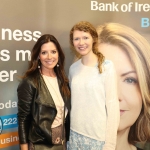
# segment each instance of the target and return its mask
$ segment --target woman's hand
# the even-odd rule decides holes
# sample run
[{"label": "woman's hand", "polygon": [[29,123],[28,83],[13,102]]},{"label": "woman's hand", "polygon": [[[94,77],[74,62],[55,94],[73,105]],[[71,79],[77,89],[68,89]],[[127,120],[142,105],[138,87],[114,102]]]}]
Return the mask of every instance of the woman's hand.
[{"label": "woman's hand", "polygon": [[21,144],[20,146],[21,150],[28,150],[28,143],[24,144]]}]

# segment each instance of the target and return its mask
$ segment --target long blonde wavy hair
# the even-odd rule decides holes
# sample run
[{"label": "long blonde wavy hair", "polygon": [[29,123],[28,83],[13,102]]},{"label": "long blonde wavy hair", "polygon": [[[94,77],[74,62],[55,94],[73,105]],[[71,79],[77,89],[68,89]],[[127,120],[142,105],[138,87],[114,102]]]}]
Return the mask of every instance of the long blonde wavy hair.
[{"label": "long blonde wavy hair", "polygon": [[71,48],[74,52],[77,58],[77,59],[81,58],[81,55],[78,53],[77,52],[74,47],[73,40],[73,34],[75,30],[83,31],[89,33],[90,33],[91,37],[92,35],[93,41],[93,45],[92,49],[93,53],[97,55],[98,59],[98,64],[99,72],[102,73],[102,64],[104,60],[104,56],[98,51],[98,35],[96,30],[94,26],[90,23],[86,21],[82,21],[78,23],[73,26],[70,32],[70,42]]},{"label": "long blonde wavy hair", "polygon": [[128,139],[129,143],[133,144],[138,141],[150,141],[150,45],[147,40],[134,30],[132,28],[116,23],[106,23],[106,24],[99,26],[97,29],[98,34],[99,38],[99,44],[101,43],[105,43],[114,45],[119,47],[125,51],[126,51],[128,55],[130,60],[136,71],[138,78],[139,85],[142,98],[143,102],[143,104],[141,112],[138,118],[135,123],[131,126],[129,133]]}]

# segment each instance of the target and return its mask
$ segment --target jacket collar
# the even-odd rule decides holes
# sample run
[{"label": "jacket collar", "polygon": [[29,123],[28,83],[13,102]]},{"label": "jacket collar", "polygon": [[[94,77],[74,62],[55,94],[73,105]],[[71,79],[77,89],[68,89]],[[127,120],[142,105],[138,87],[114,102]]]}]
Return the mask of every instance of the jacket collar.
[{"label": "jacket collar", "polygon": [[[39,73],[39,82],[40,80],[38,88],[39,92],[39,96],[41,97],[39,97],[41,102],[51,107],[56,108],[54,101],[51,95],[45,82],[40,72]],[[68,110],[70,110],[70,99],[69,99],[65,96],[64,95],[62,92],[62,91],[60,87],[61,83],[59,79],[58,78],[58,83],[60,92],[62,96],[64,103]]]}]

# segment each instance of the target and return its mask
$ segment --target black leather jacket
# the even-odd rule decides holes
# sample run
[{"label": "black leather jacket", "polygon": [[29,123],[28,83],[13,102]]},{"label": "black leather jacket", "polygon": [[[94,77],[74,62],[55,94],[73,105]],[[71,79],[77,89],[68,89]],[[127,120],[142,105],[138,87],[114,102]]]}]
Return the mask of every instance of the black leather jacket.
[{"label": "black leather jacket", "polygon": [[[47,144],[52,145],[51,131],[51,127],[52,123],[54,120],[57,113],[56,107],[48,89],[42,77],[39,72],[38,78],[39,84],[38,89],[36,88],[34,84],[30,78],[24,79],[19,85],[17,90],[18,94],[18,128],[20,144],[28,143],[30,140],[32,143],[36,143]],[[69,138],[70,124],[69,111],[65,121],[66,140],[70,139]],[[70,112],[70,99],[65,98],[62,94],[65,105]]]}]

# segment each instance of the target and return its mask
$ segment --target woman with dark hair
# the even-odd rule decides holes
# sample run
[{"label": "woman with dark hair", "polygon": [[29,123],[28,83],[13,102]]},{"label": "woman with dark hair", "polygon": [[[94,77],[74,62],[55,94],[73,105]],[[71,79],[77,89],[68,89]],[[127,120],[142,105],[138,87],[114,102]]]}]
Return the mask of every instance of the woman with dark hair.
[{"label": "woman with dark hair", "polygon": [[57,40],[53,35],[46,34],[41,36],[35,44],[32,50],[31,57],[31,61],[30,61],[28,70],[24,73],[23,79],[19,85],[17,90],[18,94],[18,112],[19,134],[20,144],[21,150],[58,150],[65,149],[66,147],[65,141],[67,141],[69,137],[69,122],[70,100],[70,92],[68,86],[68,80],[65,74],[64,67],[65,56]]},{"label": "woman with dark hair", "polygon": [[81,21],[73,26],[70,32],[70,43],[75,51],[77,58],[81,58],[71,65],[69,72],[69,79],[71,91],[71,128],[70,137],[68,145],[69,150],[104,150],[115,150],[116,145],[117,131],[119,123],[119,103],[117,99],[117,85],[115,71],[113,64],[111,61],[105,59],[103,55],[98,50],[98,35],[93,25],[86,21]]}]

